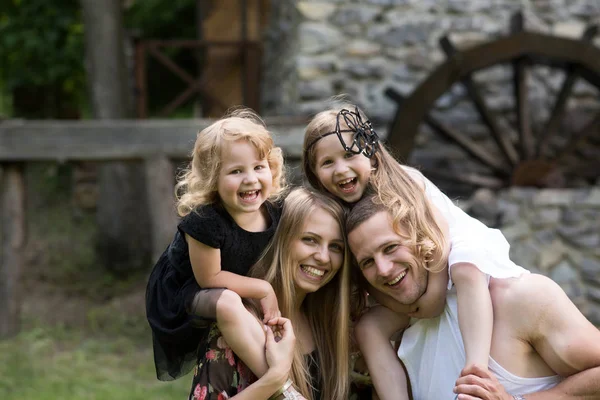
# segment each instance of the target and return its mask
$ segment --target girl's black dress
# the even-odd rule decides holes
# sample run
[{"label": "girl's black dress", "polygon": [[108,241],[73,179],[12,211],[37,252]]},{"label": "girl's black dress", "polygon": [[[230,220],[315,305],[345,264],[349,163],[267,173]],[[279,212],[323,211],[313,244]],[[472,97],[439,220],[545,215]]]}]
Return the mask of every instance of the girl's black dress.
[{"label": "girl's black dress", "polygon": [[146,313],[152,331],[155,366],[158,380],[171,380],[179,378],[189,372],[196,364],[199,346],[207,340],[208,326],[200,327],[187,311],[189,304],[200,289],[193,274],[185,234],[208,246],[220,249],[221,269],[246,276],[252,265],[256,263],[273,236],[281,215],[280,207],[269,202],[264,203],[270,219],[270,226],[263,232],[248,232],[239,227],[233,219],[221,205],[215,204],[202,206],[186,216],[179,223],[173,240],[158,260],[150,275],[146,292]]}]

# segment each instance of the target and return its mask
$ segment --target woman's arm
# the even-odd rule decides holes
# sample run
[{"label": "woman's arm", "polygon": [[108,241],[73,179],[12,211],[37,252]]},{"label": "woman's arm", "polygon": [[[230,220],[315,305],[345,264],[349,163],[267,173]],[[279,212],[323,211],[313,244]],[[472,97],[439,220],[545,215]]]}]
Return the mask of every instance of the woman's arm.
[{"label": "woman's arm", "polygon": [[[296,339],[294,334],[292,325],[290,320],[285,318],[280,317],[270,321],[270,325],[278,327],[274,330],[279,331],[281,335],[276,342],[273,331],[270,327],[266,329],[266,340],[265,349],[267,362],[269,366],[268,370],[261,378],[230,399],[244,400],[268,399],[281,389],[286,384],[293,359],[295,343]],[[283,395],[277,397],[283,398]]]}]

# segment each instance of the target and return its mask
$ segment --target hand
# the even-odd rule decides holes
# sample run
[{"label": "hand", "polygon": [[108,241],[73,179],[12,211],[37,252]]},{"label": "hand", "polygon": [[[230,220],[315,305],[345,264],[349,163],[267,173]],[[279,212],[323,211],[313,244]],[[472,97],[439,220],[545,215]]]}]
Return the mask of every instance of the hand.
[{"label": "hand", "polygon": [[269,289],[266,295],[260,299],[260,303],[263,313],[263,323],[266,323],[275,318],[281,317],[280,311],[278,307],[278,301],[276,296],[271,286],[269,284]]},{"label": "hand", "polygon": [[477,399],[486,400],[513,400],[512,396],[506,392],[504,388],[490,371],[478,365],[471,365],[461,371],[461,375],[457,381],[454,390],[458,395],[458,400],[473,400]]},{"label": "hand", "polygon": [[[268,323],[269,327],[266,327],[266,360],[269,368],[288,375],[293,360],[295,343],[296,339],[293,330],[292,324],[290,320],[282,317],[272,319]],[[274,331],[278,334],[276,339]]]}]

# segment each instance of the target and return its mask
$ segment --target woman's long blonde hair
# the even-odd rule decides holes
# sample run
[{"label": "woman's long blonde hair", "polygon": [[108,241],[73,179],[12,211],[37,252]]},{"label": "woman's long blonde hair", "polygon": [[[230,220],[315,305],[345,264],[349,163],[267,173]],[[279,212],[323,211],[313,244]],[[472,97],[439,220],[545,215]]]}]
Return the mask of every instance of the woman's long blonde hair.
[{"label": "woman's long blonde hair", "polygon": [[[390,213],[395,226],[402,226],[408,232],[411,242],[417,251],[416,255],[421,255],[432,262],[426,264],[426,268],[433,272],[442,270],[445,266],[445,262],[449,248],[449,244],[441,228],[436,221],[431,207],[426,197],[424,188],[410,176],[406,169],[397,161],[383,144],[379,142],[379,147],[373,156],[374,168],[370,176],[370,186],[373,196],[372,202],[380,204]],[[316,152],[316,141],[325,134],[335,130],[339,112],[343,109],[354,110],[356,106],[348,104],[321,112],[314,117],[307,126],[305,134],[302,166],[304,174],[312,187],[322,192],[328,193],[319,180],[315,172]],[[340,129],[350,129],[343,120],[340,120]],[[362,111],[358,110],[364,121],[369,120]]]},{"label": "woman's long blonde hair", "polygon": [[273,187],[270,200],[278,198],[285,189],[284,165],[282,152],[280,148],[275,146],[271,135],[261,118],[250,109],[241,108],[229,112],[226,116],[212,124],[198,133],[192,154],[192,159],[188,167],[179,175],[175,190],[177,201],[177,211],[180,216],[185,216],[201,205],[214,203],[219,200],[217,190],[218,178],[221,165],[221,151],[225,141],[245,140],[252,144],[258,151],[259,157],[267,159],[273,178]]},{"label": "woman's long blonde hair", "polygon": [[[299,266],[293,264],[290,250],[295,240],[299,240],[306,219],[316,209],[323,209],[334,218],[340,229],[344,238],[344,260],[342,266],[332,280],[315,292],[307,294],[301,307],[307,318],[316,345],[317,361],[320,368],[322,386],[320,392],[323,399],[347,400],[349,385],[349,313],[350,279],[349,252],[344,231],[345,214],[343,208],[335,201],[321,194],[301,188],[292,191],[285,200],[281,220],[271,244],[259,263],[251,269],[249,276],[263,279],[271,283],[278,298],[279,307],[283,316],[292,319],[293,324],[297,308],[294,278]],[[307,364],[299,346],[296,346],[295,354],[290,377],[304,397],[312,400],[311,383]],[[260,309],[255,302],[254,309],[257,314]]]}]

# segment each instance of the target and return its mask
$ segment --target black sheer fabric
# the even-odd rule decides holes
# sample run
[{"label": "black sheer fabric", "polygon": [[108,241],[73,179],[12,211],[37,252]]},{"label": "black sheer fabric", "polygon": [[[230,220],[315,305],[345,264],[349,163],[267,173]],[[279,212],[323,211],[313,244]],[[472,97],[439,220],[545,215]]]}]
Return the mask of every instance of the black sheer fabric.
[{"label": "black sheer fabric", "polygon": [[207,289],[205,293],[197,297],[201,289],[194,277],[189,257],[189,250],[185,238],[186,234],[206,245],[220,250],[221,258],[221,269],[242,275],[246,275],[251,266],[257,261],[273,236],[280,217],[281,208],[266,201],[265,206],[271,221],[270,225],[264,232],[248,232],[239,227],[227,212],[219,205],[204,206],[184,217],[179,224],[173,241],[157,261],[149,278],[146,293],[146,313],[152,332],[156,372],[158,380],[174,380],[186,374],[195,366],[199,348],[205,347],[209,328],[207,322],[214,321],[216,313],[216,302],[223,289]]}]

